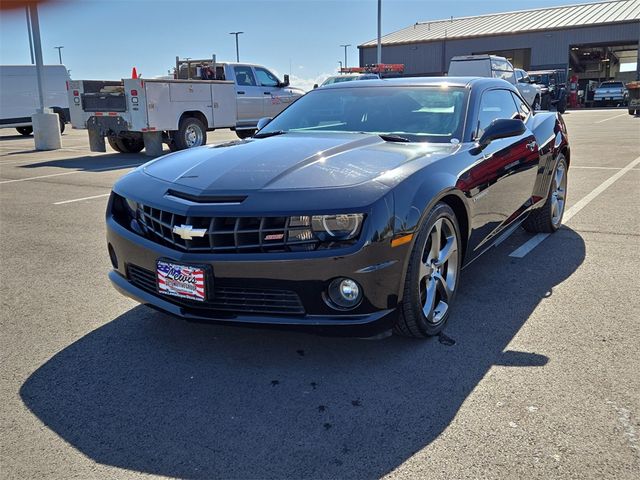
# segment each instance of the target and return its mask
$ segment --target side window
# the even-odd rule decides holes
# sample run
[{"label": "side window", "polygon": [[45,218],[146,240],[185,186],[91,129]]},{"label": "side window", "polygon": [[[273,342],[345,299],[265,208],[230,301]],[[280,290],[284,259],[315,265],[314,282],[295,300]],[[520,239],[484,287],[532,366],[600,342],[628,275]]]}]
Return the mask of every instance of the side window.
[{"label": "side window", "polygon": [[521,71],[519,70],[515,70],[515,73],[516,81],[521,81],[521,80],[523,77],[523,75]]},{"label": "side window", "polygon": [[255,69],[257,78],[261,86],[272,87],[277,87],[280,83],[277,77],[267,70],[262,68],[256,67]]},{"label": "side window", "polygon": [[492,121],[498,119],[509,119],[518,118],[519,114],[511,92],[507,90],[492,90],[484,92],[482,96],[480,103],[479,113],[478,117],[476,138],[479,138]]},{"label": "side window", "polygon": [[251,67],[239,66],[235,66],[234,70],[236,78],[236,84],[239,86],[257,86]]},{"label": "side window", "polygon": [[531,111],[530,107],[528,106],[526,102],[519,97],[519,96],[512,92],[513,97],[520,114],[521,120],[525,120],[530,113]]}]

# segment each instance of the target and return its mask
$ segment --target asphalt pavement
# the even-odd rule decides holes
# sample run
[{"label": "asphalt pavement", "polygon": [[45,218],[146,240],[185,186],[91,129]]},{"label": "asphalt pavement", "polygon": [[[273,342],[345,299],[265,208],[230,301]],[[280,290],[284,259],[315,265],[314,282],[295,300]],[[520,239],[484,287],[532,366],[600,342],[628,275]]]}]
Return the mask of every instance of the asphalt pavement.
[{"label": "asphalt pavement", "polygon": [[[110,187],[120,175],[149,159],[142,154],[90,153],[85,131],[66,131],[61,151],[35,152],[33,139],[0,129],[0,298],[2,302],[0,350],[0,477],[8,479],[117,479],[175,477],[192,479],[335,478],[541,478],[637,479],[640,471],[640,202],[640,119],[614,109],[566,113],[572,151],[567,201],[571,216],[563,228],[519,256],[511,255],[533,237],[521,230],[463,271],[457,301],[444,336],[422,341],[394,337],[376,341],[320,337],[306,334],[187,323],[155,312],[119,295],[106,280],[110,265],[105,242],[104,213]],[[232,132],[210,134],[209,144],[236,137]]]}]

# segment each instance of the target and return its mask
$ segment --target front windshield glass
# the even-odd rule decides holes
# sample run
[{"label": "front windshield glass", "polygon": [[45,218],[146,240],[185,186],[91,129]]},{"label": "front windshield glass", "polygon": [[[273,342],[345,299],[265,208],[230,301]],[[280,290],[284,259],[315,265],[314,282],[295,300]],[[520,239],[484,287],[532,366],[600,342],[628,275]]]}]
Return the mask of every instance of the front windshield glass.
[{"label": "front windshield glass", "polygon": [[341,83],[347,81],[357,80],[359,78],[356,76],[337,76],[333,77],[330,77],[325,80],[322,84],[322,86],[328,85],[336,83]]},{"label": "front windshield glass", "polygon": [[549,85],[550,81],[549,80],[549,75],[547,74],[530,74],[529,77],[532,82],[540,84]]},{"label": "front windshield glass", "polygon": [[273,120],[259,134],[267,134],[271,132],[345,132],[399,135],[411,141],[448,142],[455,138],[460,140],[465,116],[467,91],[463,88],[445,87],[411,87],[386,86],[382,87],[336,88],[315,90],[302,97]]}]

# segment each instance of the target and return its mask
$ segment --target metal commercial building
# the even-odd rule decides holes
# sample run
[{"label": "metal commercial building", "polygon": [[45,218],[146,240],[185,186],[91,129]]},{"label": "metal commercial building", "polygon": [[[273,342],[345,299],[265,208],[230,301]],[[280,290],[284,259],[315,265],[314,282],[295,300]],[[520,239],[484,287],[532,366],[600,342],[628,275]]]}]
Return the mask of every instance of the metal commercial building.
[{"label": "metal commercial building", "polygon": [[[405,76],[440,75],[446,73],[450,59],[454,56],[487,53],[496,54],[509,58],[515,66],[527,70],[564,69],[584,80],[604,80],[609,79],[632,80],[638,78],[638,48],[640,40],[640,0],[620,0],[486,15],[420,22],[382,37],[382,63],[400,63],[405,65]],[[360,66],[376,63],[376,39],[359,45]]]}]

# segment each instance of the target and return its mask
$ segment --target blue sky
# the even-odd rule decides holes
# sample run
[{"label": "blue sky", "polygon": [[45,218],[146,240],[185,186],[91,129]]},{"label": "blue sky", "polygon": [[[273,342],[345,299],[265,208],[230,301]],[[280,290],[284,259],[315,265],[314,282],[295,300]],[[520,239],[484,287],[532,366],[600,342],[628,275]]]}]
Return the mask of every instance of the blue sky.
[{"label": "blue sky", "polygon": [[[306,87],[336,70],[345,53],[339,44],[352,44],[348,51],[349,65],[358,65],[357,45],[376,37],[377,0],[198,0],[71,0],[63,2],[50,2],[40,7],[40,21],[45,63],[58,63],[56,45],[63,45],[63,61],[74,79],[115,79],[129,76],[133,65],[145,77],[164,75],[175,62],[175,57],[208,58],[214,52],[219,60],[235,60],[235,43],[230,31],[245,31],[240,37],[240,60],[266,65],[280,75],[291,73],[293,82]],[[383,34],[403,28],[418,21],[580,3],[576,0],[528,0],[524,2],[501,0],[434,1],[428,0],[383,0]],[[3,11],[0,15],[0,64],[30,64],[28,40],[24,11]]]}]

